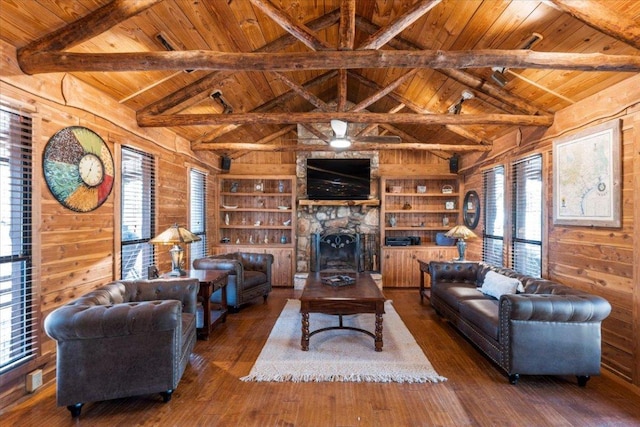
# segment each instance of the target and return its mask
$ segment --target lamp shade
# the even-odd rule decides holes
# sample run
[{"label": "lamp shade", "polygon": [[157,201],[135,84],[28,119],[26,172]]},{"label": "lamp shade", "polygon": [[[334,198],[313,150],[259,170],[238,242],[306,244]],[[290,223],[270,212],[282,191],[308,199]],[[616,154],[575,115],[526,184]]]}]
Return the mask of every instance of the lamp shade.
[{"label": "lamp shade", "polygon": [[457,225],[444,234],[447,235],[445,236],[459,239],[463,239],[476,238],[477,236],[476,234],[464,225]]},{"label": "lamp shade", "polygon": [[154,244],[162,244],[167,245],[171,244],[190,243],[202,240],[201,238],[183,227],[178,226],[178,224],[174,224],[174,225],[164,231],[155,237],[150,240],[149,243]]}]

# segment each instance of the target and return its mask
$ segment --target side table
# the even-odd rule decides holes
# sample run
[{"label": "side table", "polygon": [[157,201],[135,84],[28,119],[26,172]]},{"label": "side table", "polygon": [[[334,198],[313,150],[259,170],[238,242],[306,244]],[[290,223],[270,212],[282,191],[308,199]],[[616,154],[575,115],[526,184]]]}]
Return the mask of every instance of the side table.
[{"label": "side table", "polygon": [[422,305],[424,297],[430,298],[430,293],[431,291],[430,286],[425,288],[425,274],[429,274],[429,263],[430,262],[418,259],[421,275],[420,273],[420,285],[419,289],[420,295],[420,301]]},{"label": "side table", "polygon": [[[203,313],[203,326],[197,329],[197,334],[199,339],[208,340],[210,334],[213,329],[218,323],[225,322],[228,311],[227,302],[226,288],[229,271],[223,270],[200,270],[192,269],[186,271],[186,275],[181,277],[195,278],[199,280],[200,284],[198,295],[198,302],[202,305]],[[219,289],[221,289],[221,303],[219,309],[212,308],[210,299],[212,294]],[[170,278],[169,273],[165,273],[160,277],[165,278]]]}]

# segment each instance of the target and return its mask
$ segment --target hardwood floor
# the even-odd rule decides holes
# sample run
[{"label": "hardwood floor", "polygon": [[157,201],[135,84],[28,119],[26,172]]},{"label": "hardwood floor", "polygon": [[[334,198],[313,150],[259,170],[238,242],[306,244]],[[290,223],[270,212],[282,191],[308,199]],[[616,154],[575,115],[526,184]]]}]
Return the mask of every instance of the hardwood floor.
[{"label": "hardwood floor", "polygon": [[575,377],[522,377],[517,386],[510,385],[506,376],[449,325],[438,318],[428,303],[420,304],[417,290],[385,290],[386,297],[393,300],[396,309],[438,373],[448,378],[445,383],[407,384],[336,383],[244,383],[237,379],[249,373],[287,299],[296,296],[295,290],[276,288],[265,305],[260,300],[232,315],[213,332],[209,341],[198,341],[190,363],[171,401],[165,404],[158,395],[153,395],[86,404],[79,419],[72,421],[66,408],[56,407],[54,385],[48,386],[24,403],[0,413],[0,424],[4,426],[64,425],[111,426],[458,426],[624,426],[640,425],[640,397],[606,376],[593,377],[584,388],[578,388]]}]

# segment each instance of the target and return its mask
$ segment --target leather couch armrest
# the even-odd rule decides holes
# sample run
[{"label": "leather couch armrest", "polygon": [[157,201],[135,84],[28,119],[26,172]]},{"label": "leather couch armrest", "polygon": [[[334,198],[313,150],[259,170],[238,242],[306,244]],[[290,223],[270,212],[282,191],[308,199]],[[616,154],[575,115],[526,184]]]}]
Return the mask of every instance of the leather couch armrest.
[{"label": "leather couch armrest", "polygon": [[222,257],[212,256],[208,257],[201,258],[193,261],[193,268],[204,270],[222,270],[229,271],[231,275],[236,275],[236,283],[240,283],[244,282],[244,268],[241,260]]},{"label": "leather couch armrest", "polygon": [[111,305],[95,305],[97,306],[71,304],[60,307],[47,316],[44,323],[46,333],[52,338],[59,341],[78,339],[89,339],[122,336],[181,328],[182,306],[181,302],[176,300],[134,302]]},{"label": "leather couch armrest", "polygon": [[611,306],[608,301],[601,297],[584,293],[580,295],[534,294],[512,294],[502,295],[500,299],[500,315],[502,320],[544,321],[563,322],[598,322],[606,318],[611,313]]}]

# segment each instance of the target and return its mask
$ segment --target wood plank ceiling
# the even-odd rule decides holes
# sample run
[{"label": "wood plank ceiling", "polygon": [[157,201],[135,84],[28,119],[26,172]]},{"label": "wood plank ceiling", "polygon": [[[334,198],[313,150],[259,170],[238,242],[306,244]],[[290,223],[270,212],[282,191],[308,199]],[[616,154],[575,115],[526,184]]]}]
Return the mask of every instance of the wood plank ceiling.
[{"label": "wood plank ceiling", "polygon": [[[640,72],[640,0],[551,0],[546,2],[521,0],[307,0],[294,2],[270,0],[0,0],[0,38],[18,48],[18,61],[25,73],[69,72],[136,111],[140,126],[166,126],[190,141],[194,150],[212,150],[222,153],[255,150],[328,150],[326,125],[332,117],[363,125],[362,135],[372,131],[401,137],[401,144],[357,143],[350,149],[422,149],[458,152],[487,150],[495,137],[515,126],[550,126],[556,111]],[[296,139],[298,124],[323,140],[301,146]],[[464,90],[474,96],[462,102]]]}]

